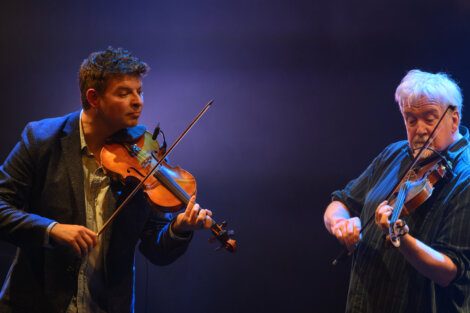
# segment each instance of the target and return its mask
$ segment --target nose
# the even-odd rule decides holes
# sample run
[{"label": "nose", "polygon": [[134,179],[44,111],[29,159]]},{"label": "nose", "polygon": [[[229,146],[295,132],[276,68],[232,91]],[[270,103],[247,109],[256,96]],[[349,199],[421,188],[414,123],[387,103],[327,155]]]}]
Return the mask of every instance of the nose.
[{"label": "nose", "polygon": [[422,137],[428,135],[429,132],[428,127],[424,121],[420,121],[420,119],[417,123],[417,127],[416,132],[417,135]]},{"label": "nose", "polygon": [[143,95],[141,94],[136,93],[132,100],[131,106],[133,110],[138,111],[142,108],[143,104]]}]

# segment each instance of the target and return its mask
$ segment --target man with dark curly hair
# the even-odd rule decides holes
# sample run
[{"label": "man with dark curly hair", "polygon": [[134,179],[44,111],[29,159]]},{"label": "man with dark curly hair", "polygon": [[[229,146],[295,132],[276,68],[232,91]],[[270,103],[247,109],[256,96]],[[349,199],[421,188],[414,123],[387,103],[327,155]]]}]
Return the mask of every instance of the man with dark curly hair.
[{"label": "man with dark curly hair", "polygon": [[153,211],[141,192],[127,206],[108,229],[98,238],[97,233],[127,192],[124,186],[108,177],[100,164],[100,151],[106,141],[116,133],[128,141],[142,136],[142,127],[137,126],[143,106],[142,87],[142,77],[150,70],[147,65],[124,49],[111,47],[106,50],[92,53],[82,64],[79,71],[79,80],[83,110],[65,116],[28,123],[21,138],[0,168],[0,238],[18,246],[17,253],[1,293],[0,312],[68,312],[103,312],[112,313],[133,311],[134,255],[136,245],[140,240],[139,249],[152,263],[160,265],[169,264],[184,253],[192,236],[192,230],[211,227],[211,211],[200,208],[193,197],[184,212],[174,217]]}]

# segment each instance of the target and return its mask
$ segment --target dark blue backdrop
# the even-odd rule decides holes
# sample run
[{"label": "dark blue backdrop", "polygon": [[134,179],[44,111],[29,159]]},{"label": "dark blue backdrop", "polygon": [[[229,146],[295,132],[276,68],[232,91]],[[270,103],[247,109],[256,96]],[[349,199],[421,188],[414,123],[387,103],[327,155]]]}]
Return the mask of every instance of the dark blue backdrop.
[{"label": "dark blue backdrop", "polygon": [[[243,312],[339,312],[343,310],[347,290],[348,262],[333,269],[328,265],[340,247],[324,230],[322,217],[330,192],[357,175],[386,144],[405,137],[402,121],[393,97],[395,88],[406,71],[415,68],[433,71],[449,71],[461,85],[465,94],[470,89],[469,64],[470,6],[466,0],[372,1],[209,1],[30,1],[18,0],[3,3],[0,13],[0,75],[1,105],[0,124],[1,160],[10,151],[27,121],[60,115],[80,108],[76,74],[80,62],[91,52],[111,45],[125,47],[149,63],[153,69],[144,82],[146,103],[142,122],[152,128],[159,120],[171,142],[206,101],[215,98],[215,105],[172,155],[172,160],[190,170],[198,178],[199,202],[213,211],[218,219],[227,221],[237,232],[239,251],[234,255],[215,251],[207,243],[208,233],[198,233],[186,255],[170,266],[161,268],[151,266],[138,254],[136,258],[136,312],[238,313]],[[1,244],[1,267],[4,276],[14,250],[10,245]],[[465,109],[463,122],[468,121]]]}]

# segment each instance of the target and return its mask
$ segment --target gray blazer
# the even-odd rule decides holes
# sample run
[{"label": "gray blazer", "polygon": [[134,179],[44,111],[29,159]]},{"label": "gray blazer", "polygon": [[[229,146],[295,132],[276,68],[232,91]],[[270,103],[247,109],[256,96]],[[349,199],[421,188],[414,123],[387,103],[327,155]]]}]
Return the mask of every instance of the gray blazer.
[{"label": "gray blazer", "polygon": [[[53,118],[30,123],[26,126],[21,138],[0,168],[0,238],[17,246],[16,256],[8,274],[0,296],[0,312],[43,312],[52,313],[65,311],[77,287],[77,278],[80,261],[68,247],[58,245],[51,248],[44,248],[45,231],[48,225],[54,221],[61,223],[85,225],[85,210],[79,129],[79,112],[75,112],[63,117]],[[104,234],[104,250],[105,280],[107,296],[107,310],[111,313],[131,312],[133,299],[133,269],[135,247],[140,238],[139,250],[154,264],[163,265],[171,263],[186,250],[188,242],[171,238],[168,232],[170,219],[160,217],[152,211],[144,196],[140,194],[127,206]],[[114,183],[111,186],[119,203],[119,194],[125,194],[121,184]]]}]

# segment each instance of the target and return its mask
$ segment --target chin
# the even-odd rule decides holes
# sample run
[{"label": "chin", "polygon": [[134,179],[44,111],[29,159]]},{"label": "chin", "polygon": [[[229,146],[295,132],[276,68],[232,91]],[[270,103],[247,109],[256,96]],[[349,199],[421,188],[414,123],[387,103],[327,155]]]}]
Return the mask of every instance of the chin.
[{"label": "chin", "polygon": [[126,122],[126,126],[124,127],[133,127],[138,125],[139,121],[138,119],[131,119]]}]

